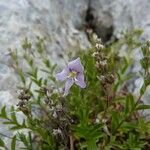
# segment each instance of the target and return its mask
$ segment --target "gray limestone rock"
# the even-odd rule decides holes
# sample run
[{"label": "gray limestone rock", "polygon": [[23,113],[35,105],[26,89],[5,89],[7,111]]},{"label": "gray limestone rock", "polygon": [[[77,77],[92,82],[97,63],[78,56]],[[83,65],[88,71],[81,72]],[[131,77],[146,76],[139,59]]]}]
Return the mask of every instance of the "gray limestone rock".
[{"label": "gray limestone rock", "polygon": [[91,9],[92,13],[94,16],[97,27],[97,29],[99,25],[103,27],[104,28],[110,28],[112,25],[113,29],[113,34],[117,36],[119,36],[119,33],[122,31],[133,28],[138,27],[143,28],[145,32],[144,34],[144,38],[150,38],[150,1],[148,0],[125,0],[127,1],[119,0],[91,0]]}]

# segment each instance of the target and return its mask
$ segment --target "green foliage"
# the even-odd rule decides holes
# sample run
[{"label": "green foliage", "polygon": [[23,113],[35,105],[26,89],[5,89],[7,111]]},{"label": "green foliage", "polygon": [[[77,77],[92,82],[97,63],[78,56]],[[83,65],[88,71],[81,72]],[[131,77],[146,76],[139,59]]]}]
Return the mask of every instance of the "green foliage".
[{"label": "green foliage", "polygon": [[5,145],[2,139],[0,137],[0,147],[4,147]]},{"label": "green foliage", "polygon": [[15,150],[16,148],[16,135],[15,135],[12,140],[11,145],[11,150]]},{"label": "green foliage", "polygon": [[[108,150],[145,150],[150,149],[150,122],[144,118],[144,110],[150,109],[150,105],[148,105],[141,103],[141,99],[150,83],[150,74],[149,70],[150,64],[149,60],[150,54],[150,42],[142,43],[140,42],[139,37],[143,32],[140,30],[134,30],[131,32],[123,33],[122,38],[116,41],[112,41],[104,47],[99,39],[93,39],[92,33],[90,36],[92,47],[84,53],[80,51],[75,54],[79,56],[84,67],[85,78],[87,86],[85,89],[81,89],[74,84],[70,90],[70,94],[65,97],[61,94],[62,85],[55,81],[55,77],[57,65],[51,63],[46,50],[45,39],[38,37],[34,44],[31,44],[27,37],[22,44],[23,53],[21,61],[28,66],[28,70],[23,70],[20,61],[17,50],[11,51],[11,55],[14,61],[14,67],[17,72],[21,82],[18,86],[18,102],[17,106],[13,106],[6,111],[6,106],[1,107],[0,118],[3,119],[3,124],[7,125],[10,130],[17,131],[13,137],[10,137],[11,141],[10,148],[7,148],[2,139],[0,139],[0,146],[6,149],[15,150],[18,142],[22,144],[18,149],[35,150],[52,150],[56,149],[61,150],[68,149],[72,150],[76,149],[99,150],[97,149]],[[131,73],[130,69],[134,62],[131,54],[133,49],[140,48],[143,54],[143,57],[140,62],[143,70],[139,73]],[[137,77],[143,77],[144,81],[143,86],[141,87],[139,95],[135,95],[130,91],[128,89],[128,81]],[[125,54],[120,56],[119,50],[126,44]],[[20,112],[24,115],[22,120],[19,119],[17,113]]]}]

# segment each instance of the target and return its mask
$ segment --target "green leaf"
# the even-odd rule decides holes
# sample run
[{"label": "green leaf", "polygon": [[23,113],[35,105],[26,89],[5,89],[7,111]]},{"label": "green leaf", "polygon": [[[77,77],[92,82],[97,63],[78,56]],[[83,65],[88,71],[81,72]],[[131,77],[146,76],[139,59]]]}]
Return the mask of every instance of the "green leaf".
[{"label": "green leaf", "polygon": [[[148,75],[147,76],[144,81],[147,87],[148,86],[150,85],[150,74]],[[150,65],[149,64],[149,66],[150,66]]]},{"label": "green leaf", "polygon": [[126,98],[126,103],[125,110],[125,114],[127,114],[131,112],[135,107],[135,103],[133,95],[129,94]]},{"label": "green leaf", "polygon": [[3,118],[7,118],[6,110],[6,106],[4,106],[3,108],[2,106],[0,117]]},{"label": "green leaf", "polygon": [[17,124],[17,120],[16,115],[14,111],[15,111],[14,107],[12,105],[11,110],[11,118],[13,121],[13,122]]},{"label": "green leaf", "polygon": [[102,137],[103,137],[103,132],[102,134],[101,130],[103,126],[104,125],[97,124],[99,125],[88,126],[84,126],[80,124],[80,126],[75,126],[74,128],[76,136],[84,138],[88,141],[92,140],[90,139],[94,140],[92,139],[96,140]]},{"label": "green leaf", "polygon": [[47,73],[47,74],[51,74],[52,73],[48,70],[44,69],[40,69],[41,71]]},{"label": "green leaf", "polygon": [[143,95],[145,92],[147,87],[144,83],[140,90],[140,95]]},{"label": "green leaf", "polygon": [[22,69],[19,68],[18,70],[18,74],[23,84],[26,84],[26,82]]},{"label": "green leaf", "polygon": [[87,150],[97,150],[96,141],[92,139],[89,141],[87,141]]},{"label": "green leaf", "polygon": [[40,87],[42,84],[43,78],[42,77],[38,80]]},{"label": "green leaf", "polygon": [[42,78],[41,78],[38,80],[37,78],[31,77],[30,78],[36,85],[41,86],[42,80]]},{"label": "green leaf", "polygon": [[16,125],[11,127],[10,126],[10,130],[18,130],[26,128],[24,127],[26,126]]},{"label": "green leaf", "polygon": [[125,133],[125,130],[129,130],[128,131],[132,129],[137,129],[138,128],[137,123],[131,122],[124,122],[122,125],[122,132],[124,130]]},{"label": "green leaf", "polygon": [[136,109],[137,110],[139,110],[150,109],[150,105],[146,105],[143,104],[139,105],[138,105]]},{"label": "green leaf", "polygon": [[26,137],[23,133],[18,133],[18,136],[19,138],[23,143],[25,147],[28,147],[28,141]]},{"label": "green leaf", "polygon": [[0,147],[5,147],[5,145],[2,139],[0,137]]},{"label": "green leaf", "polygon": [[16,150],[16,135],[15,135],[12,140],[11,143],[11,150]]},{"label": "green leaf", "polygon": [[123,75],[126,71],[129,65],[129,63],[127,57],[123,57],[124,63],[124,65],[122,69],[121,68],[121,72]]},{"label": "green leaf", "polygon": [[29,49],[31,49],[32,44],[29,42],[27,38],[25,38],[22,43],[22,47],[24,50]]},{"label": "green leaf", "polygon": [[144,83],[141,88],[140,90],[140,94],[143,95],[145,93],[146,89],[150,84],[150,75],[146,75],[148,76],[146,78],[145,76]]},{"label": "green leaf", "polygon": [[119,124],[121,119],[120,114],[117,112],[113,111],[112,114],[111,126],[112,132],[115,131]]},{"label": "green leaf", "polygon": [[29,149],[33,150],[32,149],[32,137],[31,132],[28,132],[28,136],[29,144]]},{"label": "green leaf", "polygon": [[50,68],[51,66],[49,59],[45,58],[43,61],[43,62],[47,68]]}]

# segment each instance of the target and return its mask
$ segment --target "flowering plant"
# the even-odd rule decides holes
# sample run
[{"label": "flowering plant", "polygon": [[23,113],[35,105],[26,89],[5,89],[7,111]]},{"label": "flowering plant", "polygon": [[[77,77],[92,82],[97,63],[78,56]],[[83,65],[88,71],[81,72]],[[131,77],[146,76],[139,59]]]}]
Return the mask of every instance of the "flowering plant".
[{"label": "flowering plant", "polygon": [[[104,46],[102,45],[102,41],[91,34],[89,35],[92,45],[92,47],[84,53],[80,51],[76,53],[77,58],[69,62],[62,72],[58,73],[59,66],[52,65],[46,53],[44,42],[44,39],[38,37],[38,38],[35,44],[37,51],[34,51],[34,55],[32,55],[32,45],[26,38],[22,45],[24,52],[23,56],[24,62],[29,66],[27,71],[23,70],[18,56],[16,51],[11,51],[11,55],[14,61],[14,66],[22,82],[18,90],[18,101],[17,106],[12,106],[9,113],[7,106],[2,107],[0,113],[0,118],[2,118],[3,124],[8,125],[10,131],[17,131],[12,133],[11,136],[3,135],[0,139],[0,147],[7,150],[8,149],[15,150],[19,149],[36,150],[61,150],[65,149],[76,150],[84,149],[91,150],[95,150],[99,149],[104,150],[146,150],[150,149],[150,122],[144,111],[150,109],[150,105],[143,104],[143,97],[147,88],[150,84],[150,74],[149,70],[150,64],[149,60],[150,56],[150,43],[148,42],[141,43],[138,37],[142,34],[141,30],[135,30],[124,35],[117,41],[112,41]],[[140,73],[130,71],[130,67],[135,65],[130,53],[137,48],[141,49],[143,56],[140,62],[142,68]],[[128,81],[131,81],[140,77],[144,80],[143,84],[139,89],[139,93],[136,95],[130,90],[129,85],[135,84]],[[125,45],[125,55],[121,56],[118,51]],[[9,146],[3,137],[4,136],[11,141]],[[23,119],[19,119],[18,112],[23,115]],[[61,86],[61,81],[65,82],[65,86]],[[35,60],[38,55],[38,64]]]},{"label": "flowering plant", "polygon": [[86,86],[86,85],[84,81],[84,75],[83,73],[84,69],[80,61],[80,58],[78,58],[68,63],[67,67],[61,72],[57,74],[56,75],[56,79],[61,81],[65,81],[66,80],[64,91],[64,94],[67,95],[69,90],[73,84],[74,83],[82,88],[85,88]]}]

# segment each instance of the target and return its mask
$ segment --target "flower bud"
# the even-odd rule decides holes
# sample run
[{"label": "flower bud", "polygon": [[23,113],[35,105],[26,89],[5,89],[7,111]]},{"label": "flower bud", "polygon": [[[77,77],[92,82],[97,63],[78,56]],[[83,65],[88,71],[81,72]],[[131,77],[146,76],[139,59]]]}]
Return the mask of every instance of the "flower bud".
[{"label": "flower bud", "polygon": [[95,52],[91,55],[96,58],[99,54],[98,52]]},{"label": "flower bud", "polygon": [[98,50],[105,48],[104,47],[102,44],[98,43],[96,43],[95,48]]}]

